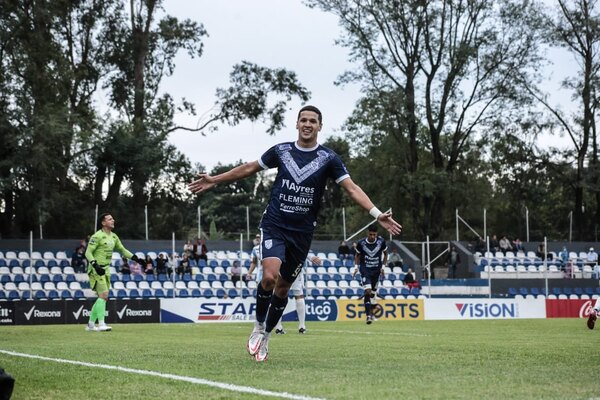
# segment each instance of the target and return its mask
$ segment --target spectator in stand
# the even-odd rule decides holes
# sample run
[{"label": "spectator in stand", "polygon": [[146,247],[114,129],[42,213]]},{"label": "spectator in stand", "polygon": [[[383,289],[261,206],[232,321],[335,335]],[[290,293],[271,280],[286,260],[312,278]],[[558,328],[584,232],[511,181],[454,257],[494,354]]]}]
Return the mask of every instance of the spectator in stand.
[{"label": "spectator in stand", "polygon": [[562,263],[563,267],[564,268],[567,264],[569,260],[569,253],[566,247],[567,246],[563,246],[562,250],[559,252],[558,257]]},{"label": "spectator in stand", "polygon": [[500,249],[499,242],[498,243],[497,236],[493,234],[489,242],[490,247],[490,251],[494,253],[501,250]]},{"label": "spectator in stand", "polygon": [[120,271],[122,275],[127,275],[131,274],[131,270],[129,264],[128,259],[124,257],[122,257]]},{"label": "spectator in stand", "polygon": [[352,252],[350,248],[346,242],[344,241],[343,240],[338,248],[338,255],[339,259],[343,262],[349,259],[352,259]]},{"label": "spectator in stand", "polygon": [[505,234],[500,240],[499,243],[500,251],[502,251],[506,256],[507,251],[512,251],[513,248],[510,241]]},{"label": "spectator in stand", "polygon": [[201,258],[207,262],[207,258],[208,248],[207,248],[205,239],[197,239],[195,244],[194,245],[194,250],[196,262],[198,263]]},{"label": "spectator in stand", "polygon": [[590,247],[589,251],[587,254],[587,260],[586,264],[588,264],[592,266],[594,266],[597,264],[598,260],[598,255],[595,251],[593,247]]},{"label": "spectator in stand", "polygon": [[129,266],[131,274],[135,276],[138,275],[142,275],[142,270],[144,266],[143,264],[145,264],[145,260],[141,260],[144,262],[141,264],[135,262],[130,265]]},{"label": "spectator in stand", "polygon": [[403,260],[399,253],[398,252],[397,248],[393,247],[392,251],[388,256],[388,262],[387,266],[390,268],[398,267],[402,268],[403,266]]},{"label": "spectator in stand", "polygon": [[447,264],[448,266],[448,278],[451,279],[456,279],[456,274],[457,268],[460,263],[460,255],[455,246],[451,246],[451,248],[448,254]]},{"label": "spectator in stand", "polygon": [[192,255],[193,255],[194,245],[193,245],[191,240],[190,241],[189,239],[183,247],[183,254],[187,254],[189,259],[189,257],[193,258]]},{"label": "spectator in stand", "polygon": [[165,257],[164,253],[160,253],[156,261],[156,271],[157,275],[163,274],[168,276],[166,277],[170,277],[171,272],[172,274],[172,269],[168,267],[168,259],[169,258]]},{"label": "spectator in stand", "polygon": [[409,267],[403,279],[404,284],[408,287],[411,293],[413,289],[421,289],[421,285],[420,284],[415,278],[415,276],[412,270],[413,269]]},{"label": "spectator in stand", "polygon": [[183,279],[183,275],[186,274],[191,274],[191,267],[189,257],[187,252],[184,252],[182,259],[178,262],[178,264],[176,268],[176,272],[179,276],[180,279]]},{"label": "spectator in stand", "polygon": [[513,243],[513,247],[515,252],[521,252],[526,253],[526,250],[522,242],[519,238],[516,238],[514,242]]},{"label": "spectator in stand", "polygon": [[147,275],[153,275],[154,273],[154,264],[152,258],[151,259],[150,255],[147,255],[145,259],[144,272]]},{"label": "spectator in stand", "polygon": [[[536,257],[540,258],[543,262],[546,258],[546,252],[544,243],[540,243],[537,248],[536,255]],[[548,254],[548,255],[550,259],[550,254]]]},{"label": "spectator in stand", "polygon": [[87,270],[87,263],[85,257],[85,247],[81,246],[77,247],[72,255],[71,266],[76,273],[85,273]]},{"label": "spectator in stand", "polygon": [[237,282],[239,282],[241,278],[241,268],[240,263],[238,260],[234,260],[232,265],[230,269],[230,274],[231,280],[235,286],[236,284],[237,286]]}]

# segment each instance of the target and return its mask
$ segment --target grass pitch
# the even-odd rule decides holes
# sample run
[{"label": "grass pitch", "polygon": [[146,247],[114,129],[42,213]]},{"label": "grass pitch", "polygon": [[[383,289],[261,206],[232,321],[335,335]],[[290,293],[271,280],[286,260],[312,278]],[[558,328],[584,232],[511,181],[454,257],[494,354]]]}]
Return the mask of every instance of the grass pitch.
[{"label": "grass pitch", "polygon": [[[307,335],[297,335],[296,323],[285,323],[288,334],[274,336],[270,343],[270,356],[266,363],[257,363],[246,353],[245,343],[251,328],[250,323],[193,324],[144,324],[114,325],[112,333],[84,332],[84,325],[20,326],[0,327],[0,350],[29,354],[51,358],[130,368],[206,380],[199,382],[188,382],[157,376],[35,359],[0,353],[0,366],[17,379],[12,399],[208,399],[290,398],[325,399],[583,399],[600,398],[600,390],[596,383],[597,370],[600,365],[600,330],[587,330],[584,319],[532,320],[410,321],[378,321],[371,325],[355,322],[309,322]],[[238,391],[240,386],[274,392],[272,396]],[[227,388],[214,387],[213,383],[230,384]]]}]

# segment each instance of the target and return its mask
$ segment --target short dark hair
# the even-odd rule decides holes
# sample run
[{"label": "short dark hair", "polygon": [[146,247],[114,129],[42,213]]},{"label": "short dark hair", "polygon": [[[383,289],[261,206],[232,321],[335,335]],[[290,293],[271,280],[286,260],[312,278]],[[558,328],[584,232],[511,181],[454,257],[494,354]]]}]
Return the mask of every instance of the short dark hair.
[{"label": "short dark hair", "polygon": [[99,215],[99,223],[100,223],[108,216],[112,214],[110,212],[106,212]]},{"label": "short dark hair", "polygon": [[376,224],[370,224],[368,228],[368,232],[375,232],[375,234],[378,230],[378,228]]},{"label": "short dark hair", "polygon": [[322,124],[322,114],[320,110],[316,107],[311,105],[308,105],[301,108],[298,113],[297,120],[301,119],[300,118],[300,114],[304,111],[310,111],[315,112],[318,116],[319,123]]}]

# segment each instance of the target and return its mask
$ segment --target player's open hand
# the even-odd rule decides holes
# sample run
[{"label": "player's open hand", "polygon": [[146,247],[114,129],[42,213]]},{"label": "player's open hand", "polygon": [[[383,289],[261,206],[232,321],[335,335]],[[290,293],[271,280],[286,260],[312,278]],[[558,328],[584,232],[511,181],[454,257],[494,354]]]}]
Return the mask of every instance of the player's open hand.
[{"label": "player's open hand", "polygon": [[203,174],[199,174],[198,179],[195,180],[188,184],[188,189],[193,193],[200,193],[206,191],[216,185],[213,179],[210,175],[202,173]]},{"label": "player's open hand", "polygon": [[392,211],[387,212],[383,213],[378,217],[378,221],[380,225],[386,229],[387,231],[393,235],[399,235],[402,231],[402,226],[392,218]]}]

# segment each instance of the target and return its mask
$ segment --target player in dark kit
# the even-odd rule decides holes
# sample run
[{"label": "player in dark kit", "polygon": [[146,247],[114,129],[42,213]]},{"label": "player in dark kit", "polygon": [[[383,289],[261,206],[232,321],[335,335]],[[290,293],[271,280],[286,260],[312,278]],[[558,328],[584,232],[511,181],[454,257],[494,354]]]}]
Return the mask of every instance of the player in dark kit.
[{"label": "player in dark kit", "polygon": [[366,318],[366,323],[370,325],[373,321],[372,299],[375,295],[380,276],[384,274],[383,268],[387,263],[387,247],[385,239],[377,235],[377,226],[373,224],[368,227],[368,235],[357,243],[356,249],[354,274],[359,270],[361,275],[361,279],[364,290],[364,302]]},{"label": "player in dark kit", "polygon": [[262,218],[260,226],[262,233],[261,249],[263,276],[257,288],[256,313],[256,322],[247,344],[248,352],[258,361],[266,361],[268,354],[268,344],[272,331],[281,317],[288,301],[288,292],[301,270],[309,251],[326,183],[331,179],[344,188],[353,201],[368,211],[390,234],[399,234],[402,226],[392,219],[391,212],[381,213],[360,187],[353,182],[343,162],[335,152],[317,143],[317,136],[322,127],[322,114],[315,106],[305,106],[299,111],[296,126],[298,137],[296,141],[278,144],[266,151],[258,160],[246,163],[216,176],[201,173],[198,178],[189,184],[189,189],[195,193],[201,193],[218,184],[239,180],[266,169],[277,168],[277,175],[273,184],[270,199]]}]

